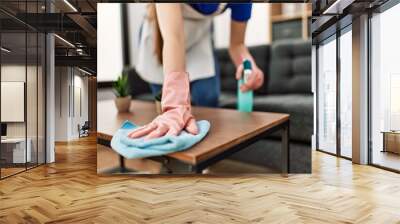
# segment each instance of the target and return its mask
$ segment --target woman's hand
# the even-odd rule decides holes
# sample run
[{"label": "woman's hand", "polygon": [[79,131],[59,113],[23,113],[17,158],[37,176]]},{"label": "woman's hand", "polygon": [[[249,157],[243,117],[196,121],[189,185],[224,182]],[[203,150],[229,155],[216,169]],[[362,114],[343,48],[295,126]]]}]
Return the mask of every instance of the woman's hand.
[{"label": "woman's hand", "polygon": [[162,114],[158,116],[149,124],[135,130],[127,135],[129,138],[136,138],[145,137],[145,139],[149,139],[161,137],[165,135],[178,135],[183,129],[192,134],[198,134],[198,130],[196,122],[191,112],[190,95],[188,74],[184,72],[172,72],[164,77],[161,105],[162,107]]},{"label": "woman's hand", "polygon": [[235,78],[238,80],[242,78],[243,70],[243,64],[242,66],[243,59],[247,59],[251,61],[252,65],[252,72],[244,84],[239,88],[243,92],[260,88],[263,84],[264,80],[264,73],[259,69],[249,51],[244,42],[245,38],[245,34],[247,23],[245,22],[241,22],[231,21],[231,30],[229,52],[233,63],[237,66]]},{"label": "woman's hand", "polygon": [[[252,72],[248,77],[248,78],[245,82],[245,83],[240,86],[240,90],[243,92],[245,92],[251,90],[255,90],[259,88],[263,85],[264,79],[264,74],[262,70],[260,70],[253,62],[252,66],[253,66]],[[243,73],[243,64],[239,64],[241,65],[237,66],[235,78],[239,81],[242,77]]]},{"label": "woman's hand", "polygon": [[128,134],[128,137],[133,138],[137,138],[144,137],[145,140],[156,138],[168,135],[177,136],[183,129],[192,134],[198,134],[198,130],[195,119],[191,113],[189,108],[178,108],[174,108],[169,110],[158,116],[149,124],[137,129],[132,132]]}]

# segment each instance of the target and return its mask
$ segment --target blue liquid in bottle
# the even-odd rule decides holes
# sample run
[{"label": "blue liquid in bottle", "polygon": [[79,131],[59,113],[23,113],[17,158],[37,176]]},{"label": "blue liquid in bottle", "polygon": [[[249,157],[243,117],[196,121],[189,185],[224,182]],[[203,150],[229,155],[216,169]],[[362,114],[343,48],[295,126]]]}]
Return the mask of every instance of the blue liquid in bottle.
[{"label": "blue liquid in bottle", "polygon": [[238,110],[242,112],[252,112],[253,108],[253,92],[252,90],[246,91],[248,92],[243,92],[240,90],[240,86],[247,82],[248,78],[252,71],[252,68],[250,60],[246,59],[243,62],[243,72],[242,77],[238,82],[237,94],[238,98],[237,105]]}]

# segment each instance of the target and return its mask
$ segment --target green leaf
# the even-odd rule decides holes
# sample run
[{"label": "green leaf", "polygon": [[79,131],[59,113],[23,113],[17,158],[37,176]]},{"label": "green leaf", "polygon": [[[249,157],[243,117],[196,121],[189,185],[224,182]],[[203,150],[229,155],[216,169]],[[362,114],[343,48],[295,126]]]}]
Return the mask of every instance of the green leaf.
[{"label": "green leaf", "polygon": [[129,95],[129,87],[128,76],[125,72],[124,74],[120,75],[114,83],[113,86],[115,94],[118,97],[124,97]]}]

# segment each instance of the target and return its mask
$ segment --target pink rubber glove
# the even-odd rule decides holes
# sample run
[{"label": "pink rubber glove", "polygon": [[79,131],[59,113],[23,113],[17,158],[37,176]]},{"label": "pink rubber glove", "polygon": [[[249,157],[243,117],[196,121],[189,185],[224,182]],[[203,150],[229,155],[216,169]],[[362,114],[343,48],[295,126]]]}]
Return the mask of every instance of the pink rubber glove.
[{"label": "pink rubber glove", "polygon": [[162,114],[158,116],[150,123],[128,134],[128,137],[133,138],[139,138],[145,136],[145,139],[150,139],[160,137],[166,135],[178,135],[183,129],[192,134],[198,134],[198,130],[195,119],[191,113],[190,92],[188,74],[185,72],[173,72],[163,77],[164,81],[162,91],[162,98],[161,102],[162,110]]}]

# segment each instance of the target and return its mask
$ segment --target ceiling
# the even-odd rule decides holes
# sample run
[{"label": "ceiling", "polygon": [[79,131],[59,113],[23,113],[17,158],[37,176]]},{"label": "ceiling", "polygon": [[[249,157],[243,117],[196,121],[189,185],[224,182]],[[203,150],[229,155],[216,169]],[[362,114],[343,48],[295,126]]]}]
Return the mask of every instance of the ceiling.
[{"label": "ceiling", "polygon": [[0,0],[0,24],[2,32],[2,45],[13,51],[7,53],[7,57],[2,57],[15,61],[23,59],[25,54],[29,58],[33,58],[38,50],[36,39],[32,40],[38,33],[51,32],[57,34],[55,38],[55,43],[56,65],[73,66],[78,66],[86,69],[96,74],[97,17],[96,19],[97,1],[93,0],[46,0],[16,0]]},{"label": "ceiling", "polygon": [[313,0],[313,17],[311,27],[312,36],[313,44],[317,44],[335,33],[339,30],[342,29],[351,23],[352,19],[358,17],[359,15],[374,11],[377,8],[389,1],[387,0]]}]

